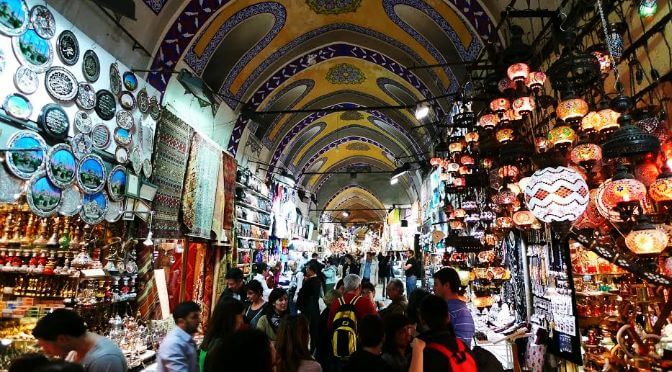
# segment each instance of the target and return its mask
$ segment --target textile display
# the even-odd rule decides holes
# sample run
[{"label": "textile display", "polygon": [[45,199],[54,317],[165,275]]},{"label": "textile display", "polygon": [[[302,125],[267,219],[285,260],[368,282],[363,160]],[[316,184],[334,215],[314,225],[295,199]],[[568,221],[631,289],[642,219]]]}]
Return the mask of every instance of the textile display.
[{"label": "textile display", "polygon": [[183,301],[194,301],[194,285],[198,274],[200,274],[196,267],[196,263],[198,254],[198,249],[199,243],[194,243],[192,242],[188,244],[188,248],[184,257],[185,262],[184,266],[185,270],[184,283],[184,296]]},{"label": "textile display", "polygon": [[223,220],[223,228],[226,230],[233,230],[233,223],[235,208],[234,204],[236,184],[237,163],[234,157],[224,152],[222,160],[222,166],[224,170],[224,187],[225,209]]},{"label": "textile display", "polygon": [[224,173],[224,165],[222,161],[218,170],[217,182],[212,219],[212,230],[215,234],[216,239],[220,241],[224,240],[223,222],[226,204],[225,196]]},{"label": "textile display", "polygon": [[182,198],[183,183],[189,157],[192,131],[191,127],[166,108],[162,113],[161,118],[157,125],[158,131],[153,168],[152,181],[158,188],[153,204],[155,215],[153,219],[153,234],[155,238],[164,238],[168,239],[181,237],[178,215]]},{"label": "textile display", "polygon": [[155,313],[159,306],[159,298],[154,279],[154,268],[152,265],[153,246],[148,246],[144,244],[139,244],[137,249],[138,251],[138,257],[137,255],[139,269],[138,294],[137,301],[140,314],[143,320],[155,319]]},{"label": "textile display", "polygon": [[202,304],[204,295],[203,293],[204,287],[205,267],[206,251],[206,245],[201,243],[194,243],[190,245],[190,249],[195,249],[195,255],[193,281],[193,288],[192,301],[197,303]]},{"label": "textile display", "polygon": [[217,253],[219,249],[205,249],[205,252],[202,287],[202,315],[203,323],[206,324],[210,316],[212,307],[212,302],[217,300],[219,296],[214,293],[214,287],[215,269],[217,258]]},{"label": "textile display", "polygon": [[217,179],[222,157],[222,152],[217,146],[196,132],[193,137],[185,180],[182,206],[183,212],[183,220],[188,230],[190,235],[206,239],[211,239],[212,219],[215,202],[215,195],[217,187]]},{"label": "textile display", "polygon": [[171,313],[180,301],[181,285],[183,281],[183,273],[182,268],[184,255],[173,250],[170,267],[165,267],[166,280],[168,291],[170,309]]}]

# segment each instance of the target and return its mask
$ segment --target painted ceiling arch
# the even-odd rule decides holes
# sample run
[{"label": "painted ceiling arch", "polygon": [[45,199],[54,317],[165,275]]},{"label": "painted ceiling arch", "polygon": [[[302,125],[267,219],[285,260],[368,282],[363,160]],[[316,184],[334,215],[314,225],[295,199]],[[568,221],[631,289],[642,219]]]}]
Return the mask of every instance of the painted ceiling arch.
[{"label": "painted ceiling arch", "polygon": [[[368,218],[368,222],[374,217],[381,221],[386,215],[385,206],[376,195],[364,187],[359,185],[348,185],[335,192],[333,196],[324,205],[324,209],[346,209],[350,208],[348,220],[353,220],[359,218]],[[342,213],[341,211],[325,211],[324,213],[331,215],[332,219]],[[366,211],[357,209],[366,209],[364,208],[381,209],[379,210],[370,210]]]}]

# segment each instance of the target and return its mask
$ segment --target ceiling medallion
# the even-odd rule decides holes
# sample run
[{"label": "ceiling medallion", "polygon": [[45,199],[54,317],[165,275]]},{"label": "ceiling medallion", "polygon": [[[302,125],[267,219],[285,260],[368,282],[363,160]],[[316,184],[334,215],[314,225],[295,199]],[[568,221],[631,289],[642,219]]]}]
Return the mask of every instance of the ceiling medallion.
[{"label": "ceiling medallion", "polygon": [[55,19],[53,15],[49,9],[45,6],[41,5],[35,5],[31,10],[30,14],[30,18],[33,28],[39,36],[45,39],[51,39],[55,35],[56,29],[56,24]]},{"label": "ceiling medallion", "polygon": [[30,69],[24,66],[20,66],[16,71],[14,75],[14,82],[16,86],[19,91],[25,94],[32,94],[36,92],[38,88],[39,84],[39,79],[37,73]]},{"label": "ceiling medallion", "polygon": [[45,84],[47,92],[56,100],[65,101],[70,101],[74,100],[78,92],[78,84],[75,76],[68,70],[60,66],[56,66],[49,69],[45,75]]},{"label": "ceiling medallion", "polygon": [[341,0],[337,1],[331,0],[306,0],[307,5],[312,9],[315,13],[325,15],[334,15],[355,12],[360,6],[363,0]]},{"label": "ceiling medallion", "polygon": [[360,69],[353,65],[348,63],[341,63],[334,66],[329,69],[326,76],[326,80],[333,84],[337,84],[341,85],[345,84],[350,85],[362,84],[366,79],[365,75]]},{"label": "ceiling medallion", "polygon": [[70,66],[74,65],[78,62],[80,51],[77,37],[70,30],[64,30],[59,36],[57,40],[57,52],[61,60],[65,65]]},{"label": "ceiling medallion", "polygon": [[92,82],[92,83],[97,81],[99,77],[100,73],[100,62],[98,57],[96,53],[92,50],[87,50],[84,54],[82,64],[82,69],[83,75],[87,81]]}]

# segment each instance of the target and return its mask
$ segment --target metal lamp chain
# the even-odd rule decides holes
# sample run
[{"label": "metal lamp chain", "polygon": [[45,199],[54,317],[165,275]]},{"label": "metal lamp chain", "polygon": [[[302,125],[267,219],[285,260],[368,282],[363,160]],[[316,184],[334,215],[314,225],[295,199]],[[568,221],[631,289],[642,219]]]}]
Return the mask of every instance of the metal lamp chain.
[{"label": "metal lamp chain", "polygon": [[618,68],[618,61],[614,58],[613,47],[609,35],[607,27],[607,23],[602,4],[602,0],[596,0],[600,17],[607,47],[607,50],[614,66],[613,68],[615,79],[614,86],[618,91],[618,84],[620,81],[620,76]]}]

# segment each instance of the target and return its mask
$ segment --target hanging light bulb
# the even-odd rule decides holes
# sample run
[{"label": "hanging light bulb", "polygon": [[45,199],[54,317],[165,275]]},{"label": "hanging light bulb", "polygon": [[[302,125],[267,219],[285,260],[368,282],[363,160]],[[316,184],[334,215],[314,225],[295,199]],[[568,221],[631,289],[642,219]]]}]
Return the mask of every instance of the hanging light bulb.
[{"label": "hanging light bulb", "polygon": [[429,112],[429,105],[425,102],[424,102],[417,105],[415,111],[415,119],[420,120],[428,116]]},{"label": "hanging light bulb", "polygon": [[523,82],[529,77],[530,69],[528,65],[524,63],[515,63],[508,67],[507,71],[507,75],[509,79],[515,82]]},{"label": "hanging light bulb", "polygon": [[654,16],[657,11],[657,0],[641,0],[640,2],[639,9],[639,13],[640,17],[645,18],[649,18],[653,16]]}]

